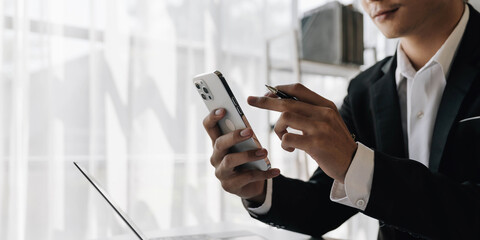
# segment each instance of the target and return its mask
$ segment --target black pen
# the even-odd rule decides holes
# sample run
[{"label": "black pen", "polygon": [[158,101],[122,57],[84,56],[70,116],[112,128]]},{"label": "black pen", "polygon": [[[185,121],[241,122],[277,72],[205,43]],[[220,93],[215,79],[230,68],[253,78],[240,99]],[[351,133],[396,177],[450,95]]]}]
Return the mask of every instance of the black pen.
[{"label": "black pen", "polygon": [[281,91],[274,87],[270,86],[266,84],[265,85],[268,90],[277,96],[283,99],[292,99],[298,101],[298,98],[295,97]]}]

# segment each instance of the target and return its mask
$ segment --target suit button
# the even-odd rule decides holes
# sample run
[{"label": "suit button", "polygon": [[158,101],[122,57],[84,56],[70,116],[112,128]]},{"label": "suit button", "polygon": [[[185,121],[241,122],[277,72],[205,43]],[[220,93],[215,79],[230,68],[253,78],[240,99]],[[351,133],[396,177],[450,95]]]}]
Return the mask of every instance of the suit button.
[{"label": "suit button", "polygon": [[359,207],[363,207],[365,205],[365,201],[362,199],[360,199],[356,201],[356,206]]}]

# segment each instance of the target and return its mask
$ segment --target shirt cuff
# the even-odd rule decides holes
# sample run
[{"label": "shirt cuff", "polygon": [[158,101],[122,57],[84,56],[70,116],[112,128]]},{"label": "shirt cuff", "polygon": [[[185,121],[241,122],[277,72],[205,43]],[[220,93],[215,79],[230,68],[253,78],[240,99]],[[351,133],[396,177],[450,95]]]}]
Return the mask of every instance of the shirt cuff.
[{"label": "shirt cuff", "polygon": [[335,180],[331,188],[330,199],[334,202],[341,203],[341,204],[359,209],[363,211],[365,210],[369,200],[374,170],[374,151],[370,149],[361,143],[357,141],[358,147],[355,155],[346,174],[344,184],[341,183]]},{"label": "shirt cuff", "polygon": [[258,217],[258,215],[264,215],[268,213],[271,207],[272,203],[272,194],[273,188],[272,179],[268,179],[267,182],[266,195],[264,203],[260,206],[255,208],[248,207],[250,202],[246,201],[248,200],[242,199],[244,205],[251,214]]}]

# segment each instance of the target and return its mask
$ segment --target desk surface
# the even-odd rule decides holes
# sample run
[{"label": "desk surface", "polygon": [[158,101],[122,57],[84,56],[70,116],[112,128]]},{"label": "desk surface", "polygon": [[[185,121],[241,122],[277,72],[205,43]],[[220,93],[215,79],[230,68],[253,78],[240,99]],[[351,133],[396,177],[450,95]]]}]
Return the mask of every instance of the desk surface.
[{"label": "desk surface", "polygon": [[[162,237],[185,235],[204,234],[213,233],[228,232],[247,231],[256,234],[266,239],[285,240],[302,240],[313,239],[309,236],[305,235],[271,227],[268,226],[262,227],[255,225],[242,224],[228,223],[216,223],[202,226],[187,227],[158,231],[147,232],[145,233],[149,238]],[[133,232],[132,235],[108,238],[108,240],[132,240]]]}]

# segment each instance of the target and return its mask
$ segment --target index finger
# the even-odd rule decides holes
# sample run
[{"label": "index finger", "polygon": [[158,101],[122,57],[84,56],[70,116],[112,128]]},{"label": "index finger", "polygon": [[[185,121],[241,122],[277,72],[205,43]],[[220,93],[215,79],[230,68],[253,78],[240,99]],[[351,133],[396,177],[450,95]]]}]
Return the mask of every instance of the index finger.
[{"label": "index finger", "polygon": [[255,107],[271,110],[279,112],[284,112],[288,111],[297,113],[308,117],[312,117],[312,105],[301,101],[297,101],[292,99],[281,99],[269,97],[259,97],[249,96],[247,99],[248,104]]},{"label": "index finger", "polygon": [[308,103],[319,106],[331,108],[335,110],[337,109],[334,103],[312,91],[306,87],[302,84],[298,83],[295,84],[283,85],[276,86],[277,89],[290,95],[293,96],[297,97],[300,101]]},{"label": "index finger", "polygon": [[219,120],[221,120],[225,115],[225,110],[223,109],[216,109],[212,111],[211,110],[210,114],[205,117],[203,121],[203,125],[212,141],[212,144],[214,144],[216,139],[222,135],[221,131],[217,124]]}]

